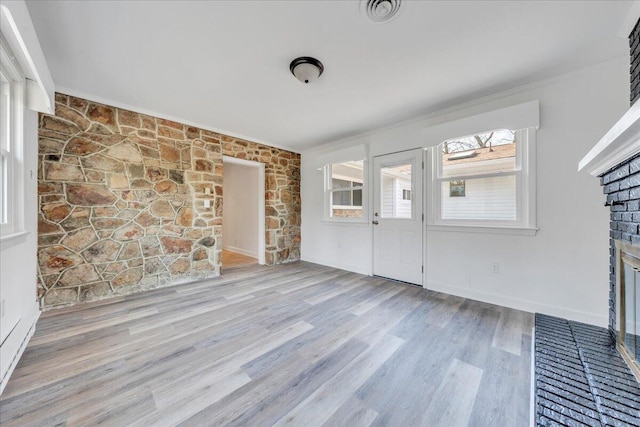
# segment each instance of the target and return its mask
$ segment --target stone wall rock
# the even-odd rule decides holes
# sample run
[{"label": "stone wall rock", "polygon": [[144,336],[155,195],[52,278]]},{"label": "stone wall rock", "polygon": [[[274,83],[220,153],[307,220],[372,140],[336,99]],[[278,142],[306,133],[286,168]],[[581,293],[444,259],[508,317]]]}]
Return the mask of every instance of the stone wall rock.
[{"label": "stone wall rock", "polygon": [[[39,203],[38,294],[44,309],[105,298],[160,286],[189,282],[219,276],[221,269],[223,190],[223,155],[265,163],[266,193],[266,263],[273,264],[297,260],[300,256],[300,158],[298,154],[161,119],[58,93],[55,116],[41,114],[39,120]],[[207,199],[211,207],[204,207]]]}]

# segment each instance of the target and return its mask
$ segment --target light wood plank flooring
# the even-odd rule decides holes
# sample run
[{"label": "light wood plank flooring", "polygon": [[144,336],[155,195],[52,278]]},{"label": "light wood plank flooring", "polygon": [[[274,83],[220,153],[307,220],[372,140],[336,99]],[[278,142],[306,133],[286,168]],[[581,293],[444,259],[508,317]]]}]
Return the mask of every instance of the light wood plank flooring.
[{"label": "light wood plank flooring", "polygon": [[258,259],[225,249],[222,249],[222,267],[225,271],[230,268],[244,267],[258,263]]},{"label": "light wood plank flooring", "polygon": [[532,315],[385,280],[303,262],[270,267],[256,266],[231,270],[220,279],[172,287],[44,313],[38,323],[37,330],[0,399],[0,423],[4,426],[96,425],[277,426],[526,426],[529,421],[529,400]]}]

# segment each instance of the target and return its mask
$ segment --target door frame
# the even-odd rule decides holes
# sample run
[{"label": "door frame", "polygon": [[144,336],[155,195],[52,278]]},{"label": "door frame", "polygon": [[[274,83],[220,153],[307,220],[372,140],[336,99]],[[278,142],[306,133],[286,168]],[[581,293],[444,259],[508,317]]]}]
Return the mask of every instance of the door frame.
[{"label": "door frame", "polygon": [[[265,228],[265,164],[260,162],[246,160],[228,156],[223,156],[223,168],[225,163],[234,164],[254,168],[258,168],[258,179],[256,184],[258,192],[258,246],[257,250],[258,256],[258,264],[264,265],[266,261],[265,236],[266,229]],[[223,207],[224,205],[224,200],[225,194],[223,194]]]},{"label": "door frame", "polygon": [[373,225],[375,208],[375,184],[374,180],[376,179],[375,158],[385,156],[420,150],[421,152],[418,166],[421,171],[421,195],[422,199],[420,204],[415,206],[416,210],[421,208],[421,212],[416,211],[416,215],[421,215],[421,235],[422,262],[421,285],[415,285],[427,289],[427,229],[426,224],[427,194],[428,191],[426,183],[427,173],[427,147],[418,146],[418,147],[386,153],[381,153],[369,156],[368,179],[370,183],[368,192],[369,200],[367,204],[369,208],[368,225],[371,231],[370,260],[371,258],[370,271],[369,276],[375,276],[374,272],[375,237],[375,225]]}]

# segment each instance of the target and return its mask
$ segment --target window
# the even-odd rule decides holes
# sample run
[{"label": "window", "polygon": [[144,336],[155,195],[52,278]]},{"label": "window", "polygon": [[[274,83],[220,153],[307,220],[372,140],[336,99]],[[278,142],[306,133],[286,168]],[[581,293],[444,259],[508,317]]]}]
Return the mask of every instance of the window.
[{"label": "window", "polygon": [[363,204],[364,178],[364,160],[329,164],[325,168],[325,219],[342,220],[364,220]]},{"label": "window", "polygon": [[430,216],[430,225],[448,225],[516,228],[534,228],[535,172],[533,165],[533,146],[534,128],[519,130],[499,129],[448,140],[431,149],[433,172],[431,187],[434,200]]},{"label": "window", "polygon": [[20,203],[22,180],[22,148],[21,137],[23,96],[24,86],[22,75],[3,39],[0,39],[0,228],[2,237],[20,231],[22,202]]},{"label": "window", "polygon": [[9,124],[11,119],[10,108],[11,97],[10,94],[10,85],[9,80],[5,77],[5,73],[0,70],[0,80],[1,88],[0,95],[1,99],[0,104],[0,224],[5,225],[9,222],[7,208],[9,200],[7,200],[7,184],[8,172],[10,172],[11,166],[10,133],[10,128]]}]

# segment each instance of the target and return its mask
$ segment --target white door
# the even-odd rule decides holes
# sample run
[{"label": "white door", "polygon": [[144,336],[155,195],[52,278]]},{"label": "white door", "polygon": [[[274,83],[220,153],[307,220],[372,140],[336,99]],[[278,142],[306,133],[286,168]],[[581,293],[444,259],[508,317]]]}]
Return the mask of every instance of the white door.
[{"label": "white door", "polygon": [[374,275],[415,284],[422,285],[423,257],[422,229],[423,223],[423,209],[422,205],[423,189],[423,149],[417,149],[374,158],[374,208],[373,225],[374,232],[373,269]]}]

